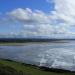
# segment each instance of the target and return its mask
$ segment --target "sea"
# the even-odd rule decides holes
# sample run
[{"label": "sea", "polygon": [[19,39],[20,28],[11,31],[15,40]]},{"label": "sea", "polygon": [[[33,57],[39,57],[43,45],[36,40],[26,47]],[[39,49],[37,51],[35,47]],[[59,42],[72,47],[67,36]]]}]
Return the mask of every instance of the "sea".
[{"label": "sea", "polygon": [[13,44],[9,45],[8,44],[6,45],[0,45],[0,58],[4,59],[8,59],[21,62],[24,63],[31,64],[39,66],[42,66],[50,68],[64,69],[66,70],[75,71],[75,40],[62,40],[64,41],[60,41],[46,42],[35,42],[23,43],[19,43],[19,46],[18,44],[14,45]]}]

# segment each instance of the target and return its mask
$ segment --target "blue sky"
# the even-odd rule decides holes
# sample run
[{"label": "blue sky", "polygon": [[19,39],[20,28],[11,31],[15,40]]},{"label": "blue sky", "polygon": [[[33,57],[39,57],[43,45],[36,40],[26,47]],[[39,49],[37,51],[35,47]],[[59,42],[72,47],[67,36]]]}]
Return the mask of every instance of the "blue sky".
[{"label": "blue sky", "polygon": [[64,38],[69,36],[71,37],[75,37],[74,34],[75,36],[75,12],[74,14],[75,10],[75,1],[73,0],[70,1],[66,0],[0,0],[0,35],[5,34],[3,35],[10,36],[17,36],[19,35],[23,37],[44,37],[48,38],[55,37],[59,38],[60,36]]},{"label": "blue sky", "polygon": [[43,11],[48,13],[50,10],[53,10],[53,4],[51,2],[51,4],[47,2],[45,1],[47,0],[0,0],[0,10],[1,12],[5,12],[10,11],[17,8],[25,8],[23,9],[27,8],[31,8],[33,10],[38,9],[39,10],[43,10]]}]

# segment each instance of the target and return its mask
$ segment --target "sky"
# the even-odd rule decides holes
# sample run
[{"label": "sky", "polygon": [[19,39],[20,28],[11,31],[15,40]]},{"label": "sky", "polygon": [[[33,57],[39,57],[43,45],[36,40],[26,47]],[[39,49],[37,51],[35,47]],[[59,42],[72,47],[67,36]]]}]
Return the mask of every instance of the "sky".
[{"label": "sky", "polygon": [[0,0],[0,37],[19,37],[32,38],[36,37],[34,38],[75,38],[75,1],[73,0]]}]

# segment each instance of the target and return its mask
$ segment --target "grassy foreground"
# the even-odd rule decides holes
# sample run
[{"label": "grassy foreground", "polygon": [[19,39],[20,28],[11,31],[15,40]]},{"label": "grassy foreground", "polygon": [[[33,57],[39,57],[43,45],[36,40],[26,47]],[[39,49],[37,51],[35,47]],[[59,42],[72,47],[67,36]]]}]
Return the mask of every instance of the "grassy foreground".
[{"label": "grassy foreground", "polygon": [[59,72],[45,71],[43,70],[38,67],[30,65],[17,62],[13,61],[0,59],[0,75],[75,75],[75,73],[65,72]]}]

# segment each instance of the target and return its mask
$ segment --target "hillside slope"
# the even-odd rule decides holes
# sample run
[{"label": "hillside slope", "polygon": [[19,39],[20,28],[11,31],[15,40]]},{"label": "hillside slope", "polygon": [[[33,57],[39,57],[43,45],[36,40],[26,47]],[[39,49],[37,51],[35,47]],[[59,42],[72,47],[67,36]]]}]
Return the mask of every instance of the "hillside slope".
[{"label": "hillside slope", "polygon": [[40,69],[40,68],[33,65],[30,65],[26,64],[13,61],[9,60],[6,60],[0,59],[0,75],[75,75],[75,73],[70,72],[72,73],[68,72],[57,72],[55,71],[56,72],[51,71],[47,71]]}]

